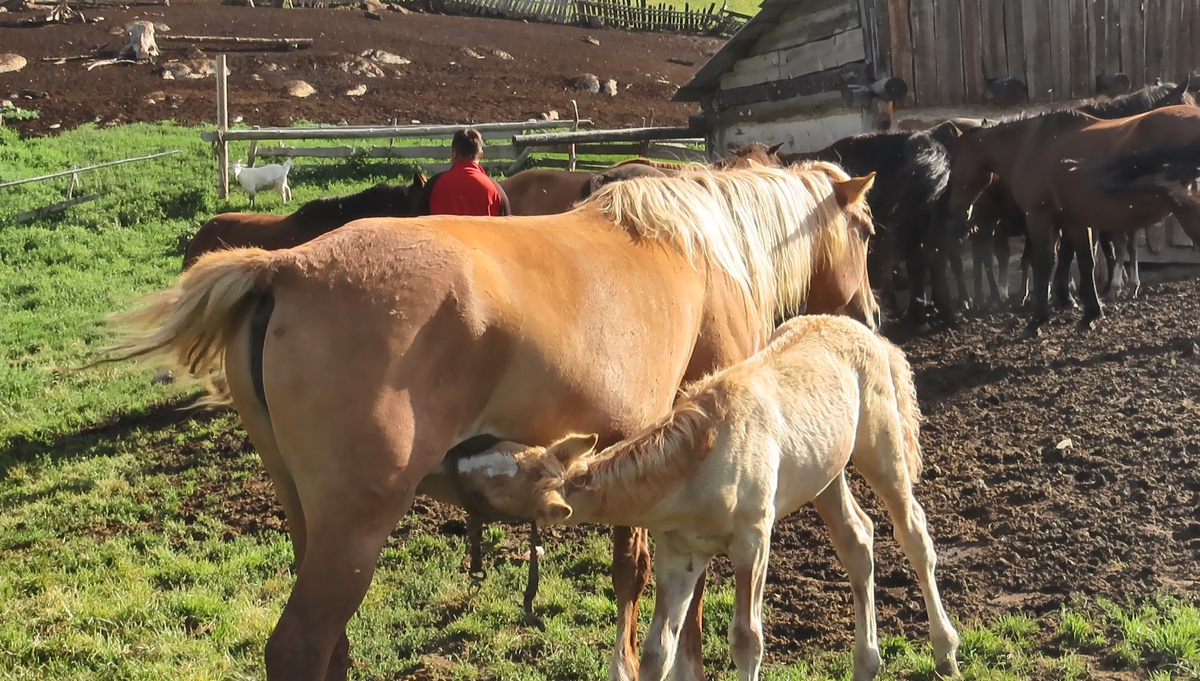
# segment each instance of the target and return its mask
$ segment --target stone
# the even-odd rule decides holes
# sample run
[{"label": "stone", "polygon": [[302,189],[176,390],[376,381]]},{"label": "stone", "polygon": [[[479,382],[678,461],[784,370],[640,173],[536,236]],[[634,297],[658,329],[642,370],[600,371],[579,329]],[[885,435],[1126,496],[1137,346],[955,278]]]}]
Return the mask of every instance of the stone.
[{"label": "stone", "polygon": [[409,59],[381,50],[370,49],[363,52],[360,56],[367,58],[380,63],[391,65],[407,65],[413,63]]},{"label": "stone", "polygon": [[516,60],[513,56],[505,51],[499,49],[495,49],[491,52],[494,57],[503,60]]},{"label": "stone", "polygon": [[23,57],[19,55],[11,53],[0,54],[0,73],[5,73],[18,71],[24,68],[27,64],[27,60]]},{"label": "stone", "polygon": [[616,96],[617,92],[617,81],[614,79],[607,79],[603,84],[601,91],[611,96]]},{"label": "stone", "polygon": [[306,98],[316,93],[315,88],[305,81],[296,79],[289,81],[284,84],[284,91],[290,96],[300,98]]},{"label": "stone", "polygon": [[363,95],[367,92],[367,88],[365,84],[360,84],[350,89],[345,92],[346,96],[354,97],[358,97]]},{"label": "stone", "polygon": [[594,94],[599,92],[601,85],[598,77],[593,74],[585,73],[571,80],[571,86],[577,89]]}]

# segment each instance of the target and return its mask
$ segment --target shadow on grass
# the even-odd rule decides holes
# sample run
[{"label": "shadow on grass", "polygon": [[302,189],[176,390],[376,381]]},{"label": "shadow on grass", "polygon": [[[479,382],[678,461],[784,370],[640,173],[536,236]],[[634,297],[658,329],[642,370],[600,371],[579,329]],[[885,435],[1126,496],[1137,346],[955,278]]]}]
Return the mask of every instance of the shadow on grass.
[{"label": "shadow on grass", "polygon": [[6,479],[13,465],[35,461],[53,462],[69,460],[86,456],[107,456],[115,453],[123,437],[137,430],[158,430],[193,421],[201,423],[211,422],[228,411],[226,407],[217,408],[197,406],[198,397],[190,396],[175,399],[138,410],[114,414],[100,422],[77,431],[42,440],[16,436],[0,453],[0,480]]}]

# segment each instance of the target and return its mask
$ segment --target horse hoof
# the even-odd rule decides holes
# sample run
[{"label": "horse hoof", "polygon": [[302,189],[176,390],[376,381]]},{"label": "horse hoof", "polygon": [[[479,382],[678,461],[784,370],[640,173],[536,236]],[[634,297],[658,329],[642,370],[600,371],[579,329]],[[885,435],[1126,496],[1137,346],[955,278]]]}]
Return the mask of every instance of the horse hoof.
[{"label": "horse hoof", "polygon": [[1029,340],[1038,338],[1040,334],[1040,324],[1032,324],[1027,326],[1025,330],[1020,337],[1020,340]]},{"label": "horse hoof", "polygon": [[940,676],[946,678],[960,678],[960,671],[956,660],[952,658],[938,663],[936,667],[936,673]]}]

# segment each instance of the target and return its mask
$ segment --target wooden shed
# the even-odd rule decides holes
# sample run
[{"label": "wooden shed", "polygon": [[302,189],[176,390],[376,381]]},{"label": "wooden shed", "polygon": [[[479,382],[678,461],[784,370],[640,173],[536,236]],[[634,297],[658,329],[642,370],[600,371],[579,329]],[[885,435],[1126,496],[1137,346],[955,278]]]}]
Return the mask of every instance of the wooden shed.
[{"label": "wooden shed", "polygon": [[913,130],[953,116],[996,115],[998,109],[1058,105],[1103,94],[1116,95],[1156,81],[1181,80],[1200,66],[1200,4],[1195,0],[765,0],[758,15],[733,36],[675,95],[674,100],[699,102],[701,110],[692,124],[707,130],[711,149],[719,154],[728,144],[755,141],[784,144],[788,151],[813,150],[847,135],[897,126]]}]

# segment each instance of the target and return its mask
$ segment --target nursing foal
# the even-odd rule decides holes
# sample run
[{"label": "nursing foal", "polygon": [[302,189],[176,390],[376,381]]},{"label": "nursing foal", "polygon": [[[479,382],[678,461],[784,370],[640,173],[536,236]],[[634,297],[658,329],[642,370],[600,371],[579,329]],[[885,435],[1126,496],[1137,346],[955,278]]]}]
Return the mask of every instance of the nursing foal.
[{"label": "nursing foal", "polygon": [[911,492],[922,463],[918,436],[920,415],[910,366],[898,348],[845,317],[797,317],[780,328],[774,340],[762,351],[688,387],[671,413],[639,434],[596,453],[597,435],[571,435],[546,448],[501,443],[462,473],[463,489],[504,512],[549,524],[586,522],[646,527],[655,539],[656,608],[641,661],[641,681],[665,680],[672,667],[682,626],[698,580],[716,553],[728,553],[734,567],[737,597],[729,634],[733,659],[743,680],[758,679],[763,649],[762,606],[773,523],[811,501],[829,527],[834,546],[849,575],[856,608],[854,681],[874,679],[880,666],[873,592],[873,525],[846,487],[845,468],[851,460],[888,508],[900,544],[918,576],[928,611],[937,672],[957,676],[956,650],[960,640],[941,603],[934,577],[936,556],[923,511]]}]

